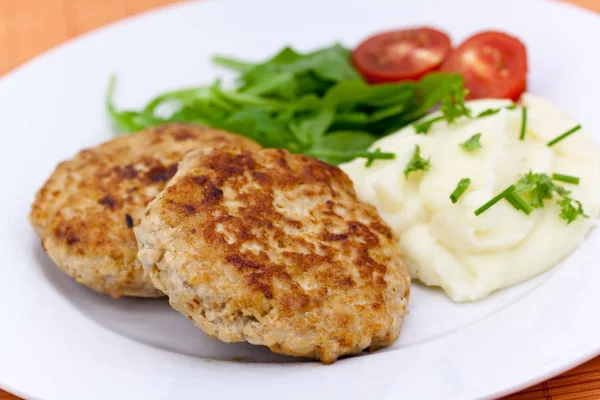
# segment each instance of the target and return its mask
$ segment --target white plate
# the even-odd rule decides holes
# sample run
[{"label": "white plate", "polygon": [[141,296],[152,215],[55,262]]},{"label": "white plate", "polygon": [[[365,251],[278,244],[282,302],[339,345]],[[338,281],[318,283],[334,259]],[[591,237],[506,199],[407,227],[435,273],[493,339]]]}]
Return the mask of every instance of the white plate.
[{"label": "white plate", "polygon": [[547,97],[570,111],[600,139],[597,96],[600,91],[597,69],[600,59],[592,39],[600,37],[600,17],[556,2],[487,1],[305,0],[294,2],[255,0],[212,3],[189,3],[173,6],[113,25],[51,51],[0,80],[2,136],[0,167],[2,174],[1,218],[2,289],[0,293],[0,387],[29,398],[53,399],[182,398],[213,396],[220,398],[349,398],[470,399],[496,396],[517,390],[567,369],[600,353],[600,322],[598,316],[600,267],[596,253],[600,243],[600,232],[593,232],[582,247],[559,266],[543,276],[473,304],[456,305],[439,292],[415,285],[402,335],[394,346],[370,355],[340,360],[332,366],[298,362],[249,345],[226,345],[209,338],[160,300],[113,300],[90,291],[67,278],[47,259],[26,219],[32,196],[58,162],[81,149],[113,137],[103,106],[103,96],[110,72],[117,72],[121,80],[117,98],[119,105],[136,107],[160,90],[211,81],[219,71],[210,65],[209,56],[216,52],[257,59],[264,58],[288,43],[305,50],[339,41],[352,46],[367,35],[387,28],[426,24],[450,31],[455,43],[474,32],[494,27],[520,36],[528,46],[531,65],[529,90]]}]

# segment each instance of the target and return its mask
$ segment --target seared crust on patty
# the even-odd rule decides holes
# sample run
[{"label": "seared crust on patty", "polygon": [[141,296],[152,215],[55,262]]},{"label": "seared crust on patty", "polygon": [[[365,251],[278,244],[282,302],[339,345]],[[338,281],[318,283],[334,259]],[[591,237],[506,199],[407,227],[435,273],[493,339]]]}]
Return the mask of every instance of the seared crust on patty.
[{"label": "seared crust on patty", "polygon": [[358,353],[367,348],[374,349],[390,344],[397,338],[409,295],[409,278],[390,229],[381,219],[374,208],[358,200],[348,177],[338,168],[305,156],[291,154],[283,150],[246,151],[238,149],[222,148],[190,152],[183,160],[177,173],[165,190],[150,203],[139,226],[135,230],[139,248],[138,257],[156,286],[168,295],[172,306],[210,335],[226,342],[247,342],[267,346],[274,352],[287,355],[316,358],[331,364],[342,355]]},{"label": "seared crust on patty", "polygon": [[37,194],[31,210],[30,221],[42,239],[42,245],[52,259],[64,272],[83,284],[99,292],[107,293],[114,297],[126,296],[155,297],[164,295],[144,275],[143,270],[136,257],[137,246],[132,227],[138,224],[146,206],[165,186],[177,170],[177,166],[184,154],[193,149],[224,146],[238,146],[248,148],[261,148],[254,142],[240,136],[200,126],[183,124],[169,124],[131,135],[121,136],[91,149],[83,150],[72,159],[59,164],[54,172]]}]

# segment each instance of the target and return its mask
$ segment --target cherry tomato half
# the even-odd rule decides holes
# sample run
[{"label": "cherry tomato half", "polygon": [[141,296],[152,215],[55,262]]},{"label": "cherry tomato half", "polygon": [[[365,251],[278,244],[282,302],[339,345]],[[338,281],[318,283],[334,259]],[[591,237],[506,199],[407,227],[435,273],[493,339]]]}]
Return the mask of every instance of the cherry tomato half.
[{"label": "cherry tomato half", "polygon": [[457,72],[462,74],[465,80],[465,86],[470,92],[467,98],[471,99],[484,98],[507,98],[516,101],[527,88],[527,73],[528,65],[525,45],[518,39],[501,32],[487,31],[475,35],[469,38],[453,51],[443,64],[441,70],[447,72]]},{"label": "cherry tomato half", "polygon": [[449,37],[443,32],[427,27],[397,30],[381,33],[370,37],[361,43],[354,51],[352,55],[352,60],[355,66],[367,80],[372,83],[392,82],[406,80],[417,80],[426,74],[439,68],[448,55],[451,49],[451,42]]}]

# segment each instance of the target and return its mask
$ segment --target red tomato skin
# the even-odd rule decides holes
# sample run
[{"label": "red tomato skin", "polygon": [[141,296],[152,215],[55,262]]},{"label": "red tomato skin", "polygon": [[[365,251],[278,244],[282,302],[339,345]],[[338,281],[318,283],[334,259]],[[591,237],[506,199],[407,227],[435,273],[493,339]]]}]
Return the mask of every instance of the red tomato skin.
[{"label": "red tomato skin", "polygon": [[[418,80],[427,74],[438,69],[451,51],[451,40],[445,33],[430,27],[420,27],[384,32],[374,35],[361,42],[352,54],[352,62],[369,83],[377,83],[396,82],[407,80]],[[402,42],[406,44],[402,57],[395,63],[394,55],[392,50],[395,45],[402,47]],[[418,54],[424,55],[430,57],[418,57]],[[380,62],[383,58],[387,62]],[[414,51],[421,50],[420,54]],[[387,56],[386,51],[391,54]]]},{"label": "red tomato skin", "polygon": [[[486,31],[474,35],[467,39],[451,53],[441,67],[440,71],[447,72],[461,73],[465,80],[465,86],[470,92],[466,99],[491,98],[508,98],[516,101],[527,88],[527,78],[528,64],[526,46],[517,38],[498,31]],[[469,52],[476,55],[470,58],[476,57],[475,61],[465,61],[465,55]]]}]

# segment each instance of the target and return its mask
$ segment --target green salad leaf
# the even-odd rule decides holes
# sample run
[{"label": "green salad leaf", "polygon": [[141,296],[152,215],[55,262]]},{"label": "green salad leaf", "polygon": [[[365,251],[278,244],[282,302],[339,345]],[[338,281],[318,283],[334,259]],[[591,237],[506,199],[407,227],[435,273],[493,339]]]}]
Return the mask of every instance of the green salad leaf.
[{"label": "green salad leaf", "polygon": [[377,139],[396,131],[422,117],[437,105],[442,104],[445,118],[456,118],[465,113],[463,81],[459,74],[432,73],[417,82],[405,82],[371,85],[364,81],[350,61],[350,51],[339,44],[307,53],[301,53],[287,46],[265,62],[251,62],[219,55],[213,57],[213,62],[238,73],[237,84],[231,88],[224,88],[218,80],[210,85],[180,89],[163,93],[150,100],[144,107],[138,110],[118,110],[114,103],[115,78],[111,78],[106,96],[106,108],[118,131],[128,133],[169,122],[196,123],[244,135],[269,148],[284,148],[294,153],[306,154],[336,165],[361,156],[369,162],[379,159],[393,159],[395,155],[382,149],[375,151],[368,150]]}]

